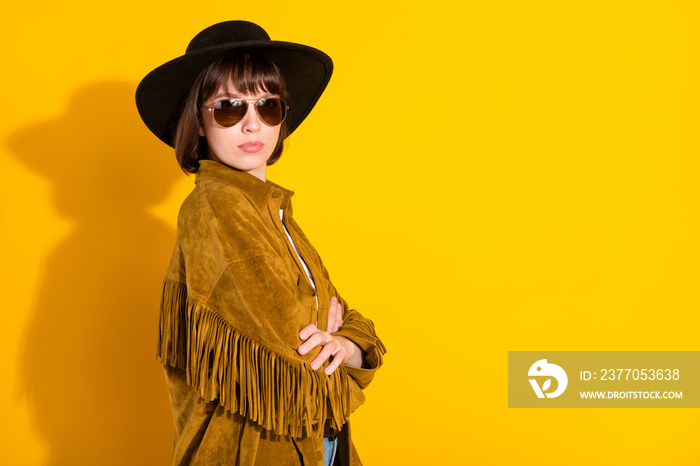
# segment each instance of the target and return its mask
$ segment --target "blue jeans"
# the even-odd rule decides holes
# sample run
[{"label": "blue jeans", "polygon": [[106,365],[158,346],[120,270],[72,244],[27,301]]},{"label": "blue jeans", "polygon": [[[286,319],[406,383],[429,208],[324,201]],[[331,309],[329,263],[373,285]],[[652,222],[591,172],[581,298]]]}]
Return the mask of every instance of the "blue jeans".
[{"label": "blue jeans", "polygon": [[324,462],[325,466],[332,466],[337,449],[338,438],[336,437],[333,441],[328,438],[324,438]]}]

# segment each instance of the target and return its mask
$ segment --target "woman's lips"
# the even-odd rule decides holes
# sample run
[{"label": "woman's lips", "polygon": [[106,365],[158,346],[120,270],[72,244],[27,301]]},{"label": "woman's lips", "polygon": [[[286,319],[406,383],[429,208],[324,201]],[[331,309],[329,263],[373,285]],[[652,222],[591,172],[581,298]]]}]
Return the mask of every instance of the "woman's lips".
[{"label": "woman's lips", "polygon": [[248,153],[254,153],[259,151],[263,149],[264,144],[262,142],[258,141],[254,141],[250,142],[247,142],[237,146],[242,151]]}]

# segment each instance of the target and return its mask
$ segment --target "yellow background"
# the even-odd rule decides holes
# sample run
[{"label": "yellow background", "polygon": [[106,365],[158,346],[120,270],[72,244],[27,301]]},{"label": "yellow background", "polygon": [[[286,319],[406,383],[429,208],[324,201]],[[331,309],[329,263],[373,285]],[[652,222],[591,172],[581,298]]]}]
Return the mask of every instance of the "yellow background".
[{"label": "yellow background", "polygon": [[319,2],[41,1],[4,4],[0,22],[1,54],[2,278],[0,465],[160,465],[170,460],[171,422],[167,392],[154,353],[160,284],[172,245],[177,210],[193,181],[180,173],[170,150],[149,133],[136,113],[133,96],[138,81],[151,69],[183,53],[190,38],[207,26],[226,19],[247,19],[261,24],[273,38],[317,46],[334,58],[336,73],[314,112],[293,136],[287,153],[269,172],[270,179],[295,190],[295,215],[322,255],[343,297],[373,320],[389,351],[384,368],[367,391],[368,403],[354,414],[353,434],[365,465],[508,464],[699,464],[698,411],[690,409],[517,410],[507,408],[507,350],[697,350],[700,299],[699,86],[700,5],[694,1],[541,1]]}]

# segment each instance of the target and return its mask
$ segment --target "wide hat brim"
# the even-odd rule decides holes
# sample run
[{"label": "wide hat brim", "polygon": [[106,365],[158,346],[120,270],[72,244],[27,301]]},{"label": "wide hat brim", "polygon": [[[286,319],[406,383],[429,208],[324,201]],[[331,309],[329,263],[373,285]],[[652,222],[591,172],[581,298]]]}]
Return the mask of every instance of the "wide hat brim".
[{"label": "wide hat brim", "polygon": [[191,41],[185,54],[166,63],[153,70],[139,83],[136,93],[136,105],[142,120],[157,137],[170,146],[174,147],[174,134],[181,106],[199,73],[216,60],[230,55],[247,52],[268,57],[279,67],[285,79],[290,98],[287,119],[290,134],[300,125],[313,108],[328,84],[333,70],[333,64],[330,57],[318,49],[295,43],[270,40],[265,31],[255,24],[243,21],[229,21],[214,25],[201,32]]}]

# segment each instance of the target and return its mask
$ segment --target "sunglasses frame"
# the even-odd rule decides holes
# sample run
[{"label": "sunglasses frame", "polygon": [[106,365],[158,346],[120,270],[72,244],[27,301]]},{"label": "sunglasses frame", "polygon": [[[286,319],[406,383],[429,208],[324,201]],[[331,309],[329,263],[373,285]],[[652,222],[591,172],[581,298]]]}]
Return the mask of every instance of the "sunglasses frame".
[{"label": "sunglasses frame", "polygon": [[[285,100],[279,97],[266,97],[258,99],[243,99],[237,98],[225,99],[221,99],[215,102],[214,106],[220,102],[226,101],[230,102],[236,100],[245,102],[247,106],[242,118],[231,126],[225,126],[220,124],[216,119],[214,111],[218,109],[214,107],[209,107],[205,105],[202,105],[203,108],[211,112],[215,123],[220,127],[225,128],[229,128],[234,126],[244,119],[252,102],[252,105],[260,121],[267,126],[273,127],[281,125],[286,118],[289,108]],[[284,112],[282,120],[276,125],[268,124],[260,114],[257,107],[258,102],[265,100],[271,100],[273,99],[279,100],[283,104]]]}]

